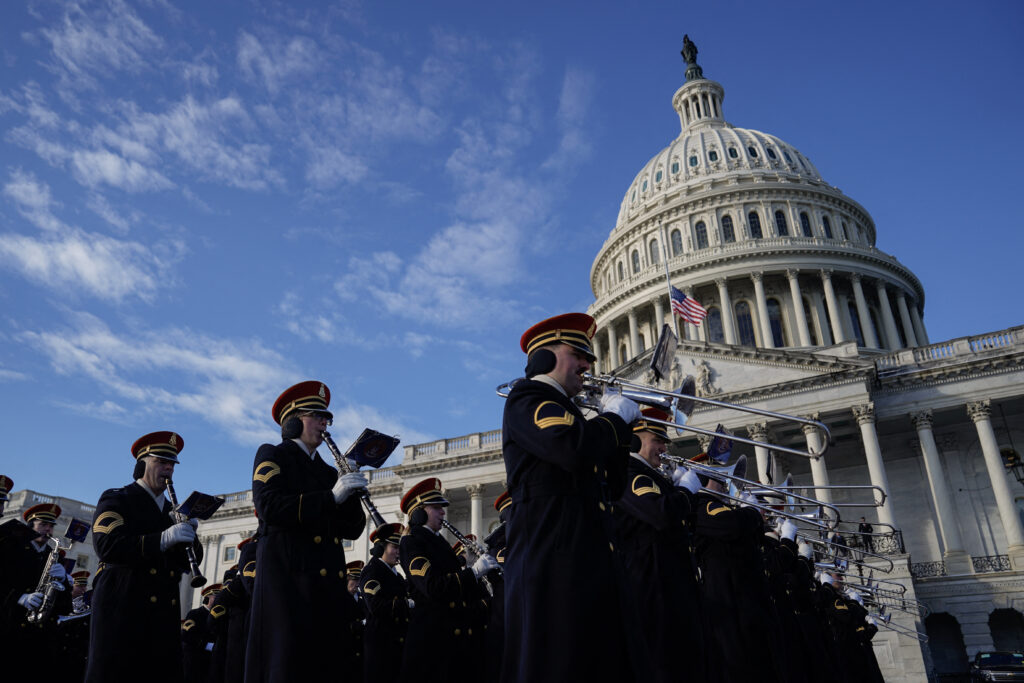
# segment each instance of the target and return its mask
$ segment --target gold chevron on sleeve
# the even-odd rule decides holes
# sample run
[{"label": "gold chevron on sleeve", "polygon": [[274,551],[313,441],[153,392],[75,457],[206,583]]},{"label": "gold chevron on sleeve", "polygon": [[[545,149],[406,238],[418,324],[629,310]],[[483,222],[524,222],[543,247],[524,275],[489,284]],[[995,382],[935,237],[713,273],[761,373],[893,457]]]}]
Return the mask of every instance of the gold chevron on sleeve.
[{"label": "gold chevron on sleeve", "polygon": [[114,511],[107,511],[100,514],[94,522],[92,530],[94,534],[101,533],[108,533],[120,526],[124,524],[124,519],[120,514]]},{"label": "gold chevron on sleeve", "polygon": [[253,481],[258,481],[262,483],[265,483],[281,472],[280,466],[276,463],[268,460],[260,463],[255,469],[253,476]]},{"label": "gold chevron on sleeve", "polygon": [[660,488],[650,477],[641,474],[636,476],[633,480],[631,488],[634,495],[641,496],[647,494],[661,494]]}]

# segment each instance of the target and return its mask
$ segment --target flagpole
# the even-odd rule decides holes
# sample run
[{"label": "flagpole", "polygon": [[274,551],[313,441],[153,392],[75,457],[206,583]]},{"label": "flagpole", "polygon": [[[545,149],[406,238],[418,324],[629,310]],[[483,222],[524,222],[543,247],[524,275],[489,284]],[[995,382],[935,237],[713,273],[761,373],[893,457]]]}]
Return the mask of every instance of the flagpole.
[{"label": "flagpole", "polygon": [[678,340],[682,337],[679,330],[678,316],[672,307],[672,289],[668,259],[667,234],[664,224],[660,225],[662,236],[662,243],[663,261],[665,269],[667,289],[669,296],[669,309],[673,322],[674,331]]}]

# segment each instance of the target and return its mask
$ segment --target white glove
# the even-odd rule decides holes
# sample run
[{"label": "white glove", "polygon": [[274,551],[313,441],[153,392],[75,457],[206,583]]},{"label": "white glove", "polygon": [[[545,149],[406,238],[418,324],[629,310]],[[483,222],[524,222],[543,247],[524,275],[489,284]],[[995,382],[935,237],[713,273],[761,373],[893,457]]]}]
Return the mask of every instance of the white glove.
[{"label": "white glove", "polygon": [[339,476],[332,490],[333,495],[336,503],[340,504],[347,500],[356,490],[364,490],[368,487],[368,482],[365,476],[359,472],[353,472]]},{"label": "white glove", "polygon": [[25,593],[17,600],[18,604],[25,608],[27,610],[33,610],[38,609],[44,600],[44,596],[42,592]]},{"label": "white glove", "polygon": [[407,602],[409,609],[413,609],[415,606],[415,602],[412,598],[407,598]]},{"label": "white glove", "polygon": [[673,484],[677,487],[687,489],[691,494],[695,494],[701,487],[700,479],[693,471],[681,466],[675,470],[672,475]]},{"label": "white glove", "polygon": [[194,529],[198,529],[199,524],[199,520],[195,518],[190,518],[186,520],[193,528]]},{"label": "white glove", "polygon": [[831,574],[826,572],[821,572],[820,583],[823,585],[827,584],[829,585],[833,585],[833,578]]},{"label": "white glove", "polygon": [[635,402],[616,393],[604,393],[600,400],[600,412],[604,413],[609,412],[616,414],[620,417],[628,424],[638,420],[641,416],[639,405]]},{"label": "white glove", "polygon": [[780,538],[786,539],[793,541],[795,538],[797,531],[797,527],[791,520],[785,520],[780,524],[779,533]]},{"label": "white glove", "polygon": [[65,579],[67,575],[66,568],[60,563],[58,562],[51,565],[48,573],[51,578],[57,581],[61,581]]},{"label": "white glove", "polygon": [[215,643],[209,642],[205,645],[205,650],[208,652],[212,652]]},{"label": "white glove", "polygon": [[189,522],[180,522],[164,530],[161,534],[160,545],[161,551],[166,551],[173,546],[182,543],[190,543],[196,539],[196,531]]},{"label": "white glove", "polygon": [[754,495],[748,492],[743,492],[739,497],[740,502],[740,507],[751,507],[756,501]]},{"label": "white glove", "polygon": [[499,567],[497,560],[492,556],[488,554],[485,554],[478,558],[471,568],[474,574],[478,579],[490,571]]},{"label": "white glove", "polygon": [[851,599],[863,605],[863,597],[857,591],[852,588],[846,590],[846,595]]},{"label": "white glove", "polygon": [[877,626],[877,622],[873,616],[869,615],[865,617],[865,621],[870,625],[878,627]]},{"label": "white glove", "polygon": [[798,544],[798,553],[800,556],[810,560],[813,558],[813,547],[808,543],[801,541]]},{"label": "white glove", "polygon": [[50,585],[53,585],[55,589],[59,591],[63,591],[66,589],[65,584],[63,581],[55,581]]}]

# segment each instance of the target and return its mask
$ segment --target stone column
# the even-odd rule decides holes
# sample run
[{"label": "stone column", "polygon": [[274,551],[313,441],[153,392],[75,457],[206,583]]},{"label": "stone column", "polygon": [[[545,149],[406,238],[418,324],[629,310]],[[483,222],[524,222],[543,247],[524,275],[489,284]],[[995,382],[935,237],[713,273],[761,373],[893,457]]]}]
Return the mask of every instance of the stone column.
[{"label": "stone column", "polygon": [[[769,484],[769,479],[770,455],[768,446],[755,446],[755,450],[758,480],[763,484]],[[768,443],[767,423],[763,422],[749,425],[746,428],[749,438],[756,441]]]},{"label": "stone column", "polygon": [[903,290],[897,290],[897,307],[899,312],[904,335],[907,341],[908,347],[913,348],[919,345],[918,343],[907,305],[905,296]]},{"label": "stone column", "polygon": [[930,489],[938,518],[940,533],[944,548],[943,556],[948,574],[967,574],[972,573],[970,558],[964,550],[952,502],[953,497],[945,477],[940,455],[932,432],[933,418],[931,409],[909,414],[918,434]]},{"label": "stone column", "polygon": [[834,343],[840,343],[848,340],[844,333],[842,323],[842,319],[833,284],[831,278],[832,270],[824,268],[821,272],[821,277],[826,300]]},{"label": "stone column", "polygon": [[968,414],[975,423],[985,461],[1005,533],[1011,565],[1015,569],[1024,568],[1024,534],[1007,478],[1006,472],[992,426],[990,400],[971,402],[966,405]]},{"label": "stone column", "polygon": [[900,348],[900,338],[896,326],[896,322],[890,304],[886,286],[884,281],[880,279],[876,283],[877,295],[881,309],[882,316],[889,349],[896,350]]},{"label": "stone column", "polygon": [[614,325],[614,319],[608,323],[607,331],[609,342],[610,359],[606,371],[611,372],[620,365],[617,337]]},{"label": "stone column", "polygon": [[800,343],[801,346],[806,347],[811,346],[809,331],[807,326],[806,315],[798,279],[799,274],[797,270],[790,269],[785,271],[789,282],[793,304],[794,315]]},{"label": "stone column", "polygon": [[[810,458],[812,477],[813,483],[817,486],[826,486],[830,484],[827,470],[823,457]],[[823,445],[820,432],[817,428],[810,425],[804,425],[802,428],[806,438],[808,450],[814,452],[820,452]],[[815,489],[814,497],[826,503],[832,503],[831,491],[827,489]],[[816,421],[820,418],[817,413],[803,417]]]},{"label": "stone column", "polygon": [[738,343],[733,312],[730,298],[727,286],[726,279],[720,278],[715,280],[718,289],[724,335],[726,343],[734,345]]},{"label": "stone column", "polygon": [[767,310],[767,304],[765,292],[763,284],[763,272],[752,272],[750,275],[753,282],[758,310],[758,317],[761,330],[762,347],[767,348],[774,348],[775,346]]},{"label": "stone column", "polygon": [[828,321],[829,319],[827,315],[823,297],[821,293],[814,291],[811,295],[816,317],[818,321],[819,339],[822,346],[830,346],[834,344]]},{"label": "stone column", "polygon": [[652,347],[656,342],[658,337],[661,333],[661,330],[665,321],[662,300],[662,296],[656,296],[653,302],[654,312],[654,333],[655,337],[651,342]]},{"label": "stone column", "polygon": [[916,303],[911,306],[910,311],[916,337],[920,345],[925,346],[930,343],[928,339],[926,331],[924,327],[920,312]]},{"label": "stone column", "polygon": [[[852,411],[859,425],[869,473],[871,484],[880,488],[888,496],[890,490],[875,426],[876,421],[873,402],[858,406],[853,406]],[[887,496],[884,504],[878,508],[878,517],[880,522],[896,527],[891,501]]]},{"label": "stone column", "polygon": [[471,507],[470,532],[475,535],[478,540],[482,540],[483,536],[482,498],[484,489],[484,484],[472,484],[465,487],[470,496]]},{"label": "stone column", "polygon": [[866,347],[873,348],[879,348],[879,344],[871,321],[870,314],[863,291],[861,283],[861,276],[856,273],[852,273],[851,278],[859,320]]},{"label": "stone column", "polygon": [[634,358],[640,353],[639,334],[638,330],[637,317],[635,309],[630,309],[627,314],[629,329],[629,342],[630,346],[629,353],[629,358]]}]

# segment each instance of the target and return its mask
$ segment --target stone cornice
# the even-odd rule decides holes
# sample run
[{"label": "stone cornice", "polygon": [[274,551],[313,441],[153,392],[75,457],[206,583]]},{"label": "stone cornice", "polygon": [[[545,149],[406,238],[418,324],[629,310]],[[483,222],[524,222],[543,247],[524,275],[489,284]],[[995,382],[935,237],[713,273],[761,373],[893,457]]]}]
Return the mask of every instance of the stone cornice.
[{"label": "stone cornice", "polygon": [[[791,368],[798,367],[829,374],[840,372],[853,372],[862,373],[864,378],[870,377],[875,370],[872,361],[856,357],[842,358],[820,354],[782,349],[770,349],[702,342],[680,341],[677,347],[677,354],[685,357],[712,360],[716,359],[741,361],[746,364],[778,368]],[[626,364],[616,369],[615,375],[635,380],[641,377],[648,366],[653,349],[649,349]]]},{"label": "stone cornice", "polygon": [[492,449],[481,452],[471,453],[464,455],[451,455],[435,458],[424,458],[412,463],[399,465],[393,468],[396,476],[404,480],[413,478],[419,475],[430,474],[500,461],[503,457],[501,448]]},{"label": "stone cornice", "polygon": [[921,368],[913,368],[904,373],[893,375],[880,374],[879,383],[875,393],[882,394],[896,394],[916,389],[936,386],[961,381],[965,378],[976,378],[991,377],[1017,371],[1024,370],[1024,353],[1016,353],[1009,355],[971,358],[965,362]]}]

